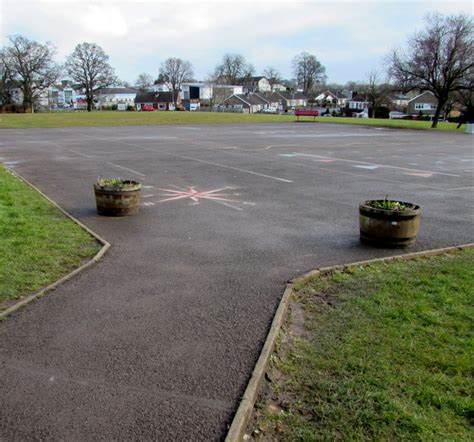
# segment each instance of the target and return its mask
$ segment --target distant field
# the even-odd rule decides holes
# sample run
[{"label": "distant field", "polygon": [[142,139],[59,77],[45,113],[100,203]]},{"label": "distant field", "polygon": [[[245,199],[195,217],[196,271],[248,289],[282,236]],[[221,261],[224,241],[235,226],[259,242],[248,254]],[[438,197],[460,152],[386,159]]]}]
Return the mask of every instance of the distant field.
[{"label": "distant field", "polygon": [[[0,114],[0,128],[47,128],[93,126],[126,126],[159,125],[238,124],[261,123],[292,123],[296,121],[296,116],[290,115],[249,114],[225,113],[189,112],[134,112],[98,111],[89,113],[85,112],[20,114]],[[328,117],[318,117],[316,122],[366,125],[384,127],[419,129],[430,129],[431,122],[419,121],[371,119]],[[456,123],[439,123],[437,130],[448,131],[456,131]],[[301,118],[302,122],[313,122],[313,118]],[[457,131],[463,131],[465,126]]]}]

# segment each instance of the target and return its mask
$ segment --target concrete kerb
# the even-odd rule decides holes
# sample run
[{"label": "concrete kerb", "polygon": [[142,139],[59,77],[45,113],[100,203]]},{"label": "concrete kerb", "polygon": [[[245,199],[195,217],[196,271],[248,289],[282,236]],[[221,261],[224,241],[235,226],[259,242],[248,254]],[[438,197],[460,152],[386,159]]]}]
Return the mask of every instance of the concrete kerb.
[{"label": "concrete kerb", "polygon": [[2,319],[36,299],[55,289],[62,284],[88,268],[102,258],[111,245],[110,243],[90,229],[66,211],[34,185],[15,171],[10,168],[6,167],[8,171],[38,193],[61,212],[63,214],[74,222],[98,241],[102,246],[96,255],[91,259],[55,282],[34,293],[27,296],[8,308],[0,312],[0,319]]},{"label": "concrete kerb", "polygon": [[322,275],[354,267],[366,267],[377,263],[407,260],[445,254],[453,251],[474,248],[474,243],[470,243],[463,245],[410,253],[399,255],[356,262],[319,268],[291,280],[287,283],[286,288],[276,312],[260,355],[248,384],[228,432],[225,441],[228,442],[239,442],[244,440],[245,432],[252,414],[262,381],[267,370],[269,361],[272,354],[282,325],[285,319],[289,303],[294,290],[294,285],[304,283],[313,278]]}]

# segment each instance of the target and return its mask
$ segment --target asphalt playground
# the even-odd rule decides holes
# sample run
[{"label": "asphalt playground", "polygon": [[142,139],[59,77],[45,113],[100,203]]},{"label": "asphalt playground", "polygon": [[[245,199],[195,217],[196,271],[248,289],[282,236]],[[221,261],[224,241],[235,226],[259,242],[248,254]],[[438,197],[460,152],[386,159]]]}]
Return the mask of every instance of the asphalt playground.
[{"label": "asphalt playground", "polygon": [[[56,439],[67,440],[127,439],[154,440],[223,440],[258,357],[287,280],[318,267],[404,253],[361,245],[358,236],[358,205],[362,200],[387,197],[420,204],[424,210],[418,242],[407,250],[418,251],[473,242],[473,138],[468,134],[387,129],[316,123],[286,124],[118,127],[0,130],[0,160],[32,182],[61,206],[113,245],[105,257],[96,265],[0,323],[0,440]],[[109,176],[134,179],[143,182],[141,214],[133,217],[109,218],[96,216],[92,186],[97,178]]]}]

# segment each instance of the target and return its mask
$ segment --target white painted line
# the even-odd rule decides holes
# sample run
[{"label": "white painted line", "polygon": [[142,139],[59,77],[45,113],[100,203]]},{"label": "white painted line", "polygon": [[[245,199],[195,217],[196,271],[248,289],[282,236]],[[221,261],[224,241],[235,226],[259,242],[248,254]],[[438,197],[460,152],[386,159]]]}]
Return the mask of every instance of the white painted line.
[{"label": "white painted line", "polygon": [[71,149],[67,149],[71,152],[79,156],[90,159],[93,157],[88,155],[87,155],[77,151]]},{"label": "white painted line", "polygon": [[306,154],[295,152],[292,153],[296,156],[306,156],[310,157],[319,158],[333,159],[338,161],[368,165],[376,166],[400,170],[405,170],[415,172],[429,173],[446,176],[459,177],[459,175],[423,170],[414,169],[388,165],[373,163],[365,161],[361,161],[351,160],[333,157],[324,156],[318,155]]},{"label": "white painted line", "polygon": [[248,170],[221,164],[203,160],[198,159],[190,157],[177,155],[178,154],[174,154],[167,152],[161,152],[171,155],[175,156],[179,158],[190,160],[220,167],[234,170],[254,175],[279,181],[288,183],[292,183],[293,181],[273,176],[263,174]]},{"label": "white painted line", "polygon": [[[297,163],[299,167],[304,167],[325,172],[332,174],[337,174],[353,176],[366,179],[391,183],[401,184],[405,184],[397,180],[385,178],[380,178],[370,175],[364,175],[358,174],[353,172],[343,171],[336,169],[324,167],[320,167],[307,164]],[[446,189],[441,188],[424,184],[416,183],[415,186],[418,187],[433,189],[440,191],[445,191]]]},{"label": "white painted line", "polygon": [[177,157],[177,158],[186,159],[216,166],[229,169],[238,171],[254,175],[279,181],[288,183],[292,183],[294,181],[281,178],[263,174],[248,170],[234,167],[212,162],[207,161],[185,156],[183,156],[169,152],[161,151],[149,148],[142,146],[137,147],[150,151],[158,153],[165,154]]},{"label": "white painted line", "polygon": [[465,190],[470,189],[474,189],[474,186],[469,186],[465,187],[453,188],[446,189],[449,191]]},{"label": "white painted line", "polygon": [[426,172],[426,173],[421,172],[419,173],[409,173],[405,172],[404,175],[416,176],[419,177],[428,178],[432,176],[434,174],[430,173]]},{"label": "white painted line", "polygon": [[243,209],[236,206],[234,206],[230,204],[223,201],[215,200],[210,200],[213,201],[224,206],[235,209],[235,210],[242,211]]},{"label": "white painted line", "polygon": [[280,147],[298,147],[294,145],[296,144],[294,143],[290,144],[286,144],[270,145],[264,148],[264,150],[269,150],[273,148]]},{"label": "white painted line", "polygon": [[361,168],[365,169],[370,170],[378,169],[379,167],[380,166],[370,165],[352,165],[352,167]]},{"label": "white painted line", "polygon": [[138,175],[141,176],[145,177],[146,175],[129,168],[118,165],[110,162],[107,162],[105,163],[121,169],[126,170],[130,172]]}]

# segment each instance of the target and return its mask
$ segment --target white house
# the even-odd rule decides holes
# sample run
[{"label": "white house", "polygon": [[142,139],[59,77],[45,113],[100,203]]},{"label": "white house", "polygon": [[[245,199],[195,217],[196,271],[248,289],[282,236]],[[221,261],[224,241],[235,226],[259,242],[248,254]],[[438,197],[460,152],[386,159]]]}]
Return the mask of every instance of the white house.
[{"label": "white house", "polygon": [[392,103],[398,107],[407,107],[410,99],[410,97],[404,94],[400,93],[394,93],[389,96],[390,100],[391,98]]},{"label": "white house", "polygon": [[271,92],[272,90],[271,84],[268,79],[264,76],[258,76],[254,77],[250,77],[243,80],[243,93],[264,92]]},{"label": "white house", "polygon": [[95,94],[97,101],[97,105],[100,109],[103,106],[111,106],[121,104],[129,105],[134,107],[137,91],[134,89],[121,87],[123,88],[105,88],[98,90]]},{"label": "white house", "polygon": [[366,111],[368,111],[369,105],[369,103],[366,98],[360,95],[356,95],[350,99],[349,98],[346,102],[346,107],[351,110]]}]

